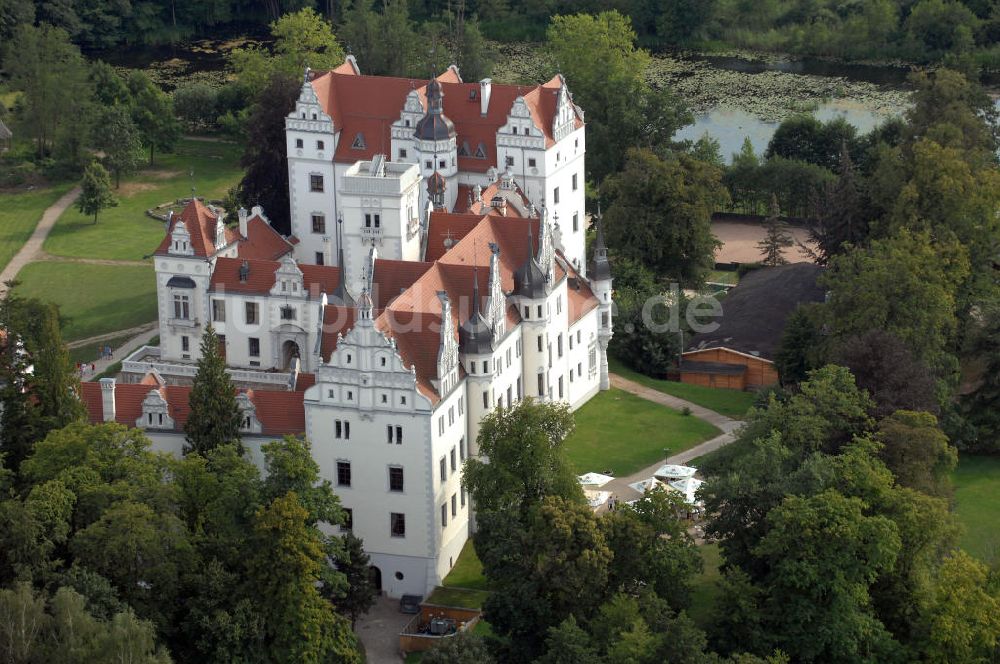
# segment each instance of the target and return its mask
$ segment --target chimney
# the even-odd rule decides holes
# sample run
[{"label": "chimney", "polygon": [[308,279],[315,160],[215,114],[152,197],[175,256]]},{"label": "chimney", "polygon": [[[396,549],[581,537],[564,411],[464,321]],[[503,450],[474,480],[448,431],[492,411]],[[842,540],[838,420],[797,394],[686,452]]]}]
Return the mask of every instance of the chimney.
[{"label": "chimney", "polygon": [[116,382],[115,378],[103,378],[99,380],[101,387],[102,401],[103,421],[108,422],[114,422],[116,416],[115,393],[115,386]]},{"label": "chimney", "polygon": [[239,232],[242,238],[248,238],[248,212],[245,208],[241,207],[238,211],[239,227]]},{"label": "chimney", "polygon": [[486,118],[488,111],[491,94],[491,78],[485,78],[480,81],[480,96],[481,116]]},{"label": "chimney", "polygon": [[323,236],[323,265],[333,265],[332,252],[332,245],[330,236]]}]

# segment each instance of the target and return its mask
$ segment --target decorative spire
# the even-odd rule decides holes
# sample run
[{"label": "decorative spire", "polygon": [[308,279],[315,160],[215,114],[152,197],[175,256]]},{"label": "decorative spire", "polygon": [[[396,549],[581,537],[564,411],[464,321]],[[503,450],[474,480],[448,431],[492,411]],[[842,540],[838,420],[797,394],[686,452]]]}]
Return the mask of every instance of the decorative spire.
[{"label": "decorative spire", "polygon": [[346,285],[346,272],[343,248],[343,234],[342,230],[343,218],[339,213],[337,221],[338,269],[339,267],[338,284],[331,296],[339,305],[347,307],[355,305],[355,303]]},{"label": "decorative spire", "polygon": [[593,257],[589,270],[589,277],[594,280],[606,280],[611,279],[611,275],[610,264],[607,257],[607,249],[603,232],[602,216],[600,209],[600,201],[598,201],[598,212],[594,219],[594,223],[596,226],[596,234]]}]

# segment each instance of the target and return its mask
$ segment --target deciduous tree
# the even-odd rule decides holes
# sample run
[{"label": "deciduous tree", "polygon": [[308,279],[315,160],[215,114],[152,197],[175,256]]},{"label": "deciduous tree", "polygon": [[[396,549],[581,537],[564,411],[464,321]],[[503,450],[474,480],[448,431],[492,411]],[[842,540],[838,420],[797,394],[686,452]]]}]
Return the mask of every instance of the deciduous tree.
[{"label": "deciduous tree", "polygon": [[155,86],[145,73],[138,71],[133,71],[128,80],[128,85],[132,99],[132,118],[137,128],[141,141],[149,149],[149,165],[154,163],[154,151],[170,152],[180,136],[180,126],[175,116],[171,97]]},{"label": "deciduous tree", "polygon": [[93,215],[95,225],[97,222],[99,212],[107,208],[117,206],[119,200],[112,194],[110,175],[100,163],[95,161],[86,167],[80,184],[81,188],[81,193],[75,204],[82,214]]},{"label": "deciduous tree", "polygon": [[142,156],[142,144],[139,131],[126,107],[112,106],[102,109],[95,127],[93,139],[95,144],[104,154],[104,162],[115,177],[116,187],[120,187],[121,177],[133,173],[141,162]]}]

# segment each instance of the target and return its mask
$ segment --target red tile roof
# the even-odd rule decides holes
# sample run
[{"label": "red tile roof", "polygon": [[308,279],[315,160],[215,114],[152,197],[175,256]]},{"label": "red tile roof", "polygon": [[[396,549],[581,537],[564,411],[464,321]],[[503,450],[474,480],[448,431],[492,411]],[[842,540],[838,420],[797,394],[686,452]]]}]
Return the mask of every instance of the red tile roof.
[{"label": "red tile roof", "polygon": [[[406,97],[414,89],[426,108],[426,80],[418,79],[358,75],[351,66],[345,64],[335,69],[314,75],[311,82],[324,111],[332,118],[335,128],[343,132],[334,156],[334,161],[351,163],[363,159],[369,159],[376,153],[388,154],[391,143],[391,124],[399,119]],[[479,82],[463,83],[453,69],[449,69],[436,79],[441,82],[444,95],[444,113],[455,125],[459,147],[466,141],[473,156],[481,142],[485,149],[485,158],[470,156],[459,157],[459,168],[464,171],[483,172],[497,165],[496,132],[506,124],[509,112],[518,96],[523,97],[535,124],[544,135],[547,147],[553,145],[552,126],[556,111],[557,96],[562,82],[559,75],[543,84],[530,87],[493,83],[491,87],[491,94],[486,116],[481,115]],[[362,135],[365,147],[360,149],[352,147],[358,134]],[[583,126],[583,120],[577,114],[576,127]]]},{"label": "red tile roof", "polygon": [[238,254],[241,258],[267,260],[276,260],[289,253],[293,250],[293,245],[260,217],[256,215],[247,221],[247,237],[241,240],[238,247]]},{"label": "red tile roof", "polygon": [[[171,241],[171,234],[179,221],[183,221],[191,238],[192,249],[197,256],[206,257],[214,255],[217,250],[223,248],[215,246],[217,216],[196,198],[188,203],[179,215],[174,215],[167,229],[165,236],[155,253],[159,255],[168,253]],[[238,232],[230,228],[225,228],[225,237],[227,245],[239,240]]]},{"label": "red tile roof", "polygon": [[[240,281],[240,269],[245,259],[241,258],[218,257],[210,282],[210,290],[217,291],[263,294],[268,294],[275,284],[275,272],[280,266],[279,261],[259,260],[246,260],[249,270],[246,281]],[[299,264],[299,268],[303,274],[304,286],[310,297],[318,298],[321,293],[332,293],[337,287],[340,277],[340,268],[333,266],[323,266]]]},{"label": "red tile roof", "polygon": [[[297,391],[253,390],[248,392],[265,435],[299,434],[305,432],[304,405],[302,391],[315,382],[314,374],[301,374]],[[142,404],[149,392],[157,388],[144,381],[136,384],[116,383],[115,390],[116,422],[133,428],[142,414]],[[190,414],[190,399],[191,387],[166,385],[158,389],[168,403],[168,413],[174,420],[174,432],[181,432]],[[103,422],[103,400],[100,382],[83,382],[81,386],[81,398],[86,407],[89,421],[94,424]],[[313,377],[313,383],[302,379],[308,376]]]}]

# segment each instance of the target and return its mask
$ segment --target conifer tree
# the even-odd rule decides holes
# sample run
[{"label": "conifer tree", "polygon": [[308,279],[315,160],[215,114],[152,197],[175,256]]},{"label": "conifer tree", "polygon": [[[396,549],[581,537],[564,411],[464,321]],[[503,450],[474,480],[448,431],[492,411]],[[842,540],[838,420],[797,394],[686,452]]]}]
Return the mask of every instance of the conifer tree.
[{"label": "conifer tree", "polygon": [[190,414],[184,428],[186,436],[185,454],[195,452],[203,455],[210,450],[222,445],[235,443],[242,452],[240,441],[240,427],[242,416],[235,398],[235,388],[227,372],[224,359],[218,351],[219,339],[212,327],[208,327],[203,335],[200,348],[201,355],[190,398]]},{"label": "conifer tree", "polygon": [[76,205],[82,214],[93,215],[95,225],[97,223],[98,213],[104,209],[118,205],[118,199],[112,194],[110,176],[106,169],[99,163],[94,161],[85,168],[81,182],[81,194]]},{"label": "conifer tree", "polygon": [[769,217],[765,220],[766,237],[757,245],[761,252],[763,265],[774,266],[787,264],[788,260],[783,256],[783,249],[793,245],[793,240],[780,216],[781,214],[776,195],[772,195]]},{"label": "conifer tree", "polygon": [[347,593],[342,597],[333,600],[339,612],[349,618],[353,629],[358,616],[365,614],[374,604],[377,594],[371,575],[370,566],[370,557],[364,551],[363,541],[348,531],[343,538],[343,546],[341,555],[336,564],[337,570],[345,575],[348,585]]}]

